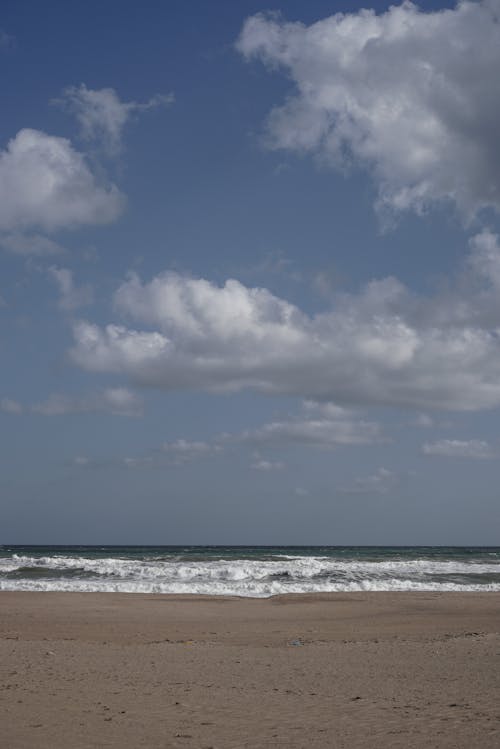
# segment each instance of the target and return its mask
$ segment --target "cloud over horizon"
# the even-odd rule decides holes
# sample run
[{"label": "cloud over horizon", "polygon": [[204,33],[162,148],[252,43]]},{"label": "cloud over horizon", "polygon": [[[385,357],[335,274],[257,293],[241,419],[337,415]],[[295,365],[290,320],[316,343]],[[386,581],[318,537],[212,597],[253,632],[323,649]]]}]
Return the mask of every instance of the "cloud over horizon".
[{"label": "cloud over horizon", "polygon": [[74,345],[69,355],[77,365],[88,371],[118,373],[141,385],[168,390],[196,389],[217,392],[251,389],[264,394],[289,395],[346,405],[378,405],[465,411],[493,408],[500,405],[500,314],[499,289],[500,246],[497,235],[485,231],[470,239],[471,251],[457,284],[434,296],[416,295],[392,276],[369,282],[356,294],[337,294],[330,309],[312,316],[263,288],[250,288],[233,279],[220,286],[204,279],[196,279],[169,272],[161,274],[144,284],[134,273],[114,293],[114,307],[122,319],[133,321],[134,327],[114,323],[102,327],[83,320],[74,325]]},{"label": "cloud over horizon", "polygon": [[0,320],[3,534],[9,543],[129,543],[495,544],[500,511],[494,488],[500,477],[500,440],[496,432],[500,403],[500,0],[448,0],[437,3],[312,3],[120,3],[118,12],[103,12],[104,3],[37,3],[30,0],[28,14],[12,1],[0,21],[0,55],[5,103],[0,144]]}]

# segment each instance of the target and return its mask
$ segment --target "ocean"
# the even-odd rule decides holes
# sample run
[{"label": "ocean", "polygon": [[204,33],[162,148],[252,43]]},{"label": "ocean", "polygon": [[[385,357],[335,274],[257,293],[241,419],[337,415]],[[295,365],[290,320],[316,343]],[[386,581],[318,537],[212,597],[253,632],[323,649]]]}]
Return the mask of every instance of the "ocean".
[{"label": "ocean", "polygon": [[0,546],[0,590],[163,593],[268,597],[277,594],[354,591],[500,591],[500,547],[389,547],[323,546],[319,547],[197,546]]}]

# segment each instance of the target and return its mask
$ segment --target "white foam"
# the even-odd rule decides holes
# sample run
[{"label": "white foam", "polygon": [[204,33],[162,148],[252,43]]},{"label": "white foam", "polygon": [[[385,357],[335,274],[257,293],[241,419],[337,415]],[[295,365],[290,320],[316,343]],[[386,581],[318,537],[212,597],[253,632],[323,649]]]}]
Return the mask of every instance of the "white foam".
[{"label": "white foam", "polygon": [[0,590],[42,591],[143,593],[217,595],[264,598],[275,595],[293,593],[350,592],[375,591],[415,591],[500,592],[500,584],[464,584],[421,582],[406,580],[380,582],[374,581],[347,582],[339,584],[327,583],[312,585],[295,583],[284,585],[276,582],[268,583],[225,584],[189,583],[163,583],[131,581],[104,581],[62,580],[58,581],[21,580],[17,581],[0,581]]},{"label": "white foam", "polygon": [[[11,558],[0,558],[0,590],[166,593],[181,593],[262,597],[286,593],[334,592],[351,591],[500,591],[500,582],[480,582],[480,575],[500,574],[500,561],[413,559],[386,559],[379,561],[342,559],[320,556],[299,556],[283,555],[269,559],[210,559],[188,560],[177,557],[136,559],[119,557],[90,558],[59,555],[39,557],[14,554]],[[39,568],[40,576],[35,578],[21,572],[23,568]],[[53,576],[43,578],[43,568],[49,568]],[[456,579],[469,574],[474,574],[474,579]],[[19,577],[4,577],[16,572],[19,571]]]}]

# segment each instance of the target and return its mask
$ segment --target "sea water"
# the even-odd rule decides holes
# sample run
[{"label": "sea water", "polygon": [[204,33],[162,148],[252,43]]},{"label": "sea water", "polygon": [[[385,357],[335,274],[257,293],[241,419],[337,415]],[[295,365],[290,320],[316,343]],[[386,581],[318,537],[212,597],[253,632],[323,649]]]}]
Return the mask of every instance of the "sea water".
[{"label": "sea water", "polygon": [[165,546],[5,546],[0,546],[0,590],[106,592],[164,593],[266,597],[279,594],[349,591],[500,591],[500,547],[355,547]]}]

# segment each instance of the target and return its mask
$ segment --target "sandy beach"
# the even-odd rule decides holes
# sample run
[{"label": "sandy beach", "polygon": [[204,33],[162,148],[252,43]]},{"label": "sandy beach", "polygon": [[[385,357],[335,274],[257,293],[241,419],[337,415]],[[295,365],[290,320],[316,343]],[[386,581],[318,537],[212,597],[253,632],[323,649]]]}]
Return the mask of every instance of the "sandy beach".
[{"label": "sandy beach", "polygon": [[497,748],[500,744],[500,596],[495,594],[369,593],[287,596],[263,600],[144,595],[1,592],[0,597],[1,654],[0,661],[0,724],[4,749],[75,749],[86,747],[215,748],[260,747],[430,747]]}]

